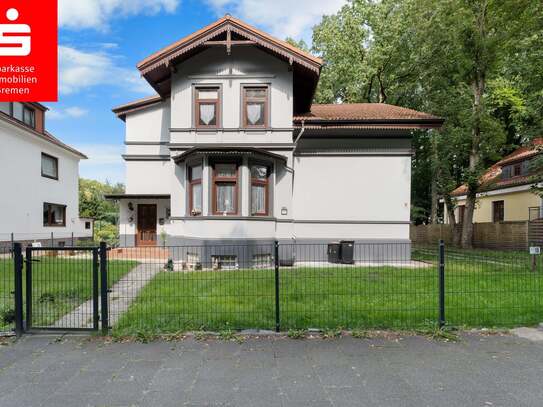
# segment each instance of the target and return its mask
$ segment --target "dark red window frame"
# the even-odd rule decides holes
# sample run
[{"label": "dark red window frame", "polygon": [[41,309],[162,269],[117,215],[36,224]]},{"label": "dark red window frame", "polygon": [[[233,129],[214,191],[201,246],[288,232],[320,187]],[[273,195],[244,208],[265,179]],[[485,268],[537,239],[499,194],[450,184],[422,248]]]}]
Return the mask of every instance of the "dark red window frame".
[{"label": "dark red window frame", "polygon": [[[227,215],[238,215],[239,211],[238,197],[239,195],[239,170],[240,166],[238,161],[215,161],[211,163],[212,169],[212,185],[213,215],[224,215],[224,212],[219,212],[217,209],[217,196],[218,198],[217,187],[219,185],[234,185],[234,211],[230,212],[226,212]],[[217,174],[216,165],[226,164],[235,165],[236,169],[235,176],[228,177],[226,176],[218,176]]]}]

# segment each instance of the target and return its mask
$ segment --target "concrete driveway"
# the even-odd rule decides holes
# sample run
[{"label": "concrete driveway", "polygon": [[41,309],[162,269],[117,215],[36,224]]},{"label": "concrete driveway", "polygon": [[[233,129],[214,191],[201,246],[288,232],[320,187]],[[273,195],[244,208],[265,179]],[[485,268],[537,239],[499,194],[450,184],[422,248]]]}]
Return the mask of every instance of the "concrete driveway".
[{"label": "concrete driveway", "polygon": [[295,340],[281,338],[249,339],[242,343],[215,340],[199,341],[191,339],[174,342],[130,343],[111,343],[98,338],[47,336],[30,336],[0,347],[0,407],[77,406],[319,406],[482,406],[543,406],[543,344],[511,336],[485,336],[477,334],[465,334],[458,343],[444,343],[421,337],[404,337],[388,339],[356,339],[352,338]]}]

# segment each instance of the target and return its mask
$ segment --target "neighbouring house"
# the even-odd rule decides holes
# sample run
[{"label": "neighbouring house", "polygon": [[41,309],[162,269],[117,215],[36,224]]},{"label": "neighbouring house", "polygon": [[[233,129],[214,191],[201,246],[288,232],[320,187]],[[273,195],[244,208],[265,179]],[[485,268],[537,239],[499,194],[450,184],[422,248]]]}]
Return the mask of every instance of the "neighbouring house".
[{"label": "neighbouring house", "polygon": [[[537,172],[531,164],[532,160],[542,152],[543,146],[543,138],[538,138],[533,140],[527,145],[519,148],[486,170],[480,180],[481,184],[477,197],[473,220],[475,223],[521,221],[530,221],[530,211],[533,217],[541,218],[540,211],[542,207],[542,198],[532,192],[532,187],[542,180],[536,176]],[[463,185],[453,191],[452,195],[456,204],[455,215],[457,222],[461,223],[464,216],[467,186]],[[445,222],[450,222],[445,211]]]},{"label": "neighbouring house", "polygon": [[[138,64],[140,73],[156,91],[157,95],[116,107],[112,111],[126,123],[126,193],[107,197],[120,201],[120,241],[123,246],[153,246],[158,244],[183,245],[213,246],[221,244],[270,247],[275,239],[282,243],[281,261],[288,262],[309,257],[316,260],[326,258],[326,243],[343,240],[361,243],[390,243],[399,245],[389,249],[389,256],[409,256],[412,130],[439,128],[444,120],[429,114],[386,104],[312,104],[323,61],[228,15],[206,27],[153,54]],[[200,261],[238,262],[259,258],[253,251],[232,247],[232,253],[214,254],[210,248]],[[385,256],[383,247],[368,248],[367,256]],[[320,247],[305,246],[316,242]]]},{"label": "neighbouring house", "polygon": [[45,129],[46,107],[38,103],[0,102],[0,161],[1,165],[0,180],[2,195],[0,202],[0,244],[9,244],[11,240],[27,242],[40,242],[44,245],[69,245],[73,236],[74,242],[81,239],[90,239],[92,235],[93,223],[92,219],[80,219],[79,214],[78,190],[79,160],[86,159],[85,155],[57,139]]}]

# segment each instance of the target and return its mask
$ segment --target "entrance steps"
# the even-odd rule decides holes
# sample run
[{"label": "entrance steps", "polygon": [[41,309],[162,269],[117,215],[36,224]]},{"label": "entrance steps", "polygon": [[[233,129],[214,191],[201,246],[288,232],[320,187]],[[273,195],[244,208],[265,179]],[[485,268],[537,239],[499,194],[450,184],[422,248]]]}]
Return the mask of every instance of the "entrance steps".
[{"label": "entrance steps", "polygon": [[108,253],[108,258],[111,260],[138,260],[142,262],[167,262],[169,258],[169,251],[167,248],[157,247],[134,247],[132,248],[119,248],[111,249]]}]

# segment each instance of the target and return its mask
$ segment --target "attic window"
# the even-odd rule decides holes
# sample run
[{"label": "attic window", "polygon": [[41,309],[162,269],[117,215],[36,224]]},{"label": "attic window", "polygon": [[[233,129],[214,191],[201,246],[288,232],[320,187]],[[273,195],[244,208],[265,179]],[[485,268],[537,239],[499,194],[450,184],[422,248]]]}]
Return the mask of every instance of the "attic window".
[{"label": "attic window", "polygon": [[196,127],[203,128],[215,128],[219,126],[220,114],[220,87],[198,87],[195,91],[195,119]]},{"label": "attic window", "polygon": [[0,112],[10,116],[19,121],[30,127],[35,128],[35,110],[32,108],[22,103],[18,102],[0,102]]}]

